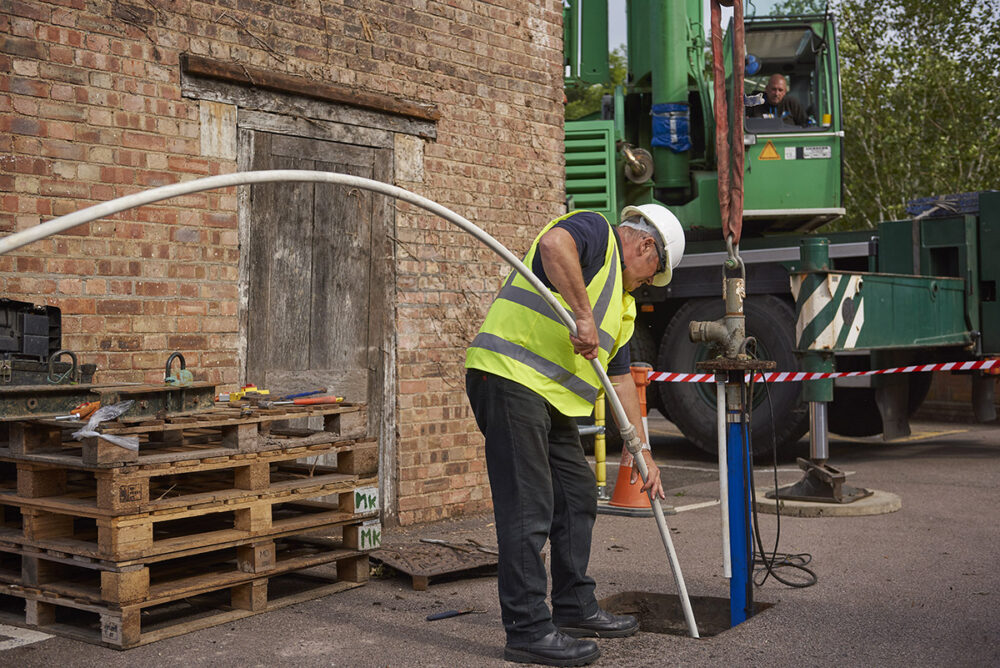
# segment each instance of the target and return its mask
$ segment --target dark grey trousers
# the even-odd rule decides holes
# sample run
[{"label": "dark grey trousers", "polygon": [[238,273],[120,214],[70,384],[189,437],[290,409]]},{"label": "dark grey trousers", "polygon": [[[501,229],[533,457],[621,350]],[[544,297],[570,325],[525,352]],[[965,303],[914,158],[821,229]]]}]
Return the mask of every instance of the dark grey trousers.
[{"label": "dark grey trousers", "polygon": [[[499,556],[498,571],[498,593],[509,644],[532,642],[554,630],[553,618],[567,622],[597,613],[594,580],[587,575],[593,525],[596,517],[596,479],[584,456],[575,420],[562,414],[538,394],[518,383],[481,371],[469,370],[466,377],[467,393],[479,427],[485,437],[487,468],[492,491]],[[545,603],[547,578],[541,552],[547,538],[550,542],[552,586],[552,613]]]}]

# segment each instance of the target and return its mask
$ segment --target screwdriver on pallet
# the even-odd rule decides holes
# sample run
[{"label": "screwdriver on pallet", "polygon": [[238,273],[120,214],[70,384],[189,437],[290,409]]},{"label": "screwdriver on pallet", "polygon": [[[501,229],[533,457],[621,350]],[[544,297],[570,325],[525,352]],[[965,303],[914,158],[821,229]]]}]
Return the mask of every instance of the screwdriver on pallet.
[{"label": "screwdriver on pallet", "polygon": [[327,388],[323,387],[318,389],[296,393],[283,396],[278,399],[280,401],[296,399],[304,397],[312,396],[323,393],[327,392]]},{"label": "screwdriver on pallet", "polygon": [[310,405],[333,404],[343,402],[344,397],[330,396],[313,397],[309,397],[299,398],[290,400],[280,401],[263,401],[259,402],[258,407],[266,409],[286,405]]}]

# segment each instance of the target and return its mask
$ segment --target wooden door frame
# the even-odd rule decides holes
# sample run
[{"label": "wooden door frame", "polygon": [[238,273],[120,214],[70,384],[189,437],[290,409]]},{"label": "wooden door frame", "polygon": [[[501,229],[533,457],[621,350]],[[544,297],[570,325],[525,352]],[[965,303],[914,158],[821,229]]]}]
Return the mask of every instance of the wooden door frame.
[{"label": "wooden door frame", "polygon": [[[373,225],[380,220],[385,234],[373,233],[371,249],[372,271],[381,275],[370,284],[381,287],[381,291],[373,290],[369,293],[369,362],[376,360],[375,368],[369,368],[368,407],[369,433],[379,433],[379,484],[382,521],[391,526],[398,522],[398,471],[396,427],[396,383],[395,288],[396,278],[395,249],[392,239],[395,235],[395,205],[388,197],[376,195],[373,200]],[[328,141],[333,141],[374,148],[386,158],[375,162],[374,180],[393,183],[393,164],[392,133],[368,129],[359,133],[362,142],[350,141],[352,133],[342,133],[339,128],[321,125],[309,134],[304,133],[301,119],[256,112],[248,115],[240,114],[237,124],[237,166],[240,171],[249,170],[253,156],[255,132],[262,131]],[[249,254],[240,252],[238,273],[240,339],[239,344],[239,375],[241,384],[245,384],[248,352]],[[238,188],[238,236],[241,249],[249,248],[251,218],[250,185]],[[377,421],[378,429],[372,429],[372,421]]]},{"label": "wooden door frame", "polygon": [[[330,86],[318,87],[313,80],[267,72],[267,77],[252,77],[246,67],[232,68],[222,61],[203,63],[195,68],[189,58],[180,61],[181,94],[184,98],[228,105],[231,111],[214,131],[236,139],[237,147],[223,141],[217,156],[230,159],[235,152],[239,171],[247,171],[250,154],[240,138],[241,130],[257,129],[393,150],[393,165],[396,158],[396,139],[404,137],[435,141],[439,116],[436,106],[417,103],[400,105],[398,99],[346,89],[329,96]],[[397,459],[396,388],[397,350],[395,330],[395,303],[396,266],[394,242],[387,237],[385,255],[390,274],[387,278],[383,304],[387,305],[381,351],[383,404],[379,449],[380,487],[383,523],[394,526],[398,521],[398,463]],[[239,293],[240,343],[238,347],[241,383],[245,383],[246,354],[247,260],[241,252],[239,262]],[[244,245],[249,227],[249,187],[240,187],[238,193],[239,242]],[[389,228],[395,238],[395,203],[386,201]],[[210,128],[203,140],[218,141]],[[396,174],[390,174],[384,181],[392,184]]]}]

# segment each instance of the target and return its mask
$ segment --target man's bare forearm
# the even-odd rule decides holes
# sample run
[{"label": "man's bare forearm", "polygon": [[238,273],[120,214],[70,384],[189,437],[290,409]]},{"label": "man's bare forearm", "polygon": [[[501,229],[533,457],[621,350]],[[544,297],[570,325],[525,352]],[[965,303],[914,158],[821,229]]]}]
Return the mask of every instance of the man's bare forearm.
[{"label": "man's bare forearm", "polygon": [[539,244],[539,250],[546,274],[553,286],[573,311],[577,333],[569,336],[575,352],[591,360],[598,356],[599,338],[582,273],[578,249],[572,236],[565,230],[558,228],[551,228],[542,238]]},{"label": "man's bare forearm", "polygon": [[549,280],[570,307],[575,318],[585,317],[592,312],[587,294],[579,258],[579,251],[571,234],[560,228],[551,228],[542,238],[539,245],[543,267]]},{"label": "man's bare forearm", "polygon": [[609,376],[620,401],[630,422],[636,429],[640,441],[648,443],[648,437],[643,426],[638,392],[631,374]]}]

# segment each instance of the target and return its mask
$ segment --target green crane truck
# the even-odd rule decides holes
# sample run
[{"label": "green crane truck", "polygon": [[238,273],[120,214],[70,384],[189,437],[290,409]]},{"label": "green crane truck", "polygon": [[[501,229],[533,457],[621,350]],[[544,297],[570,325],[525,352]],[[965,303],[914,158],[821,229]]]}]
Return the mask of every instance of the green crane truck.
[{"label": "green crane truck", "polygon": [[[781,73],[808,117],[805,125],[793,125],[780,118],[745,118],[745,201],[740,254],[746,266],[746,331],[758,340],[760,358],[776,360],[778,370],[864,370],[921,363],[980,359],[1000,352],[1000,305],[995,301],[999,268],[989,260],[1000,252],[1000,192],[914,201],[907,220],[883,222],[874,230],[821,234],[828,242],[828,262],[803,268],[799,256],[803,240],[819,238],[818,229],[844,214],[842,189],[844,133],[835,20],[827,14],[746,19],[746,95],[762,92],[770,76]],[[711,74],[707,69],[703,0],[627,1],[627,77],[592,115],[565,123],[566,191],[569,208],[597,210],[613,222],[623,205],[657,202],[668,206],[682,222],[688,238],[687,252],[670,285],[663,288],[645,287],[636,293],[640,318],[632,347],[633,360],[650,362],[657,371],[690,372],[711,354],[707,346],[689,341],[688,323],[722,317],[722,266],[727,253],[722,239],[717,183]],[[836,380],[828,408],[829,430],[847,436],[885,435],[888,439],[909,433],[908,419],[926,397],[932,377],[928,372]],[[609,83],[607,0],[570,0],[564,3],[566,87]],[[810,426],[801,383],[774,383],[768,396],[759,388],[753,397],[752,435],[755,451],[795,443]],[[648,400],[701,449],[715,452],[715,398],[712,384],[654,383]],[[973,404],[979,419],[993,419],[993,383],[973,375]]]}]

